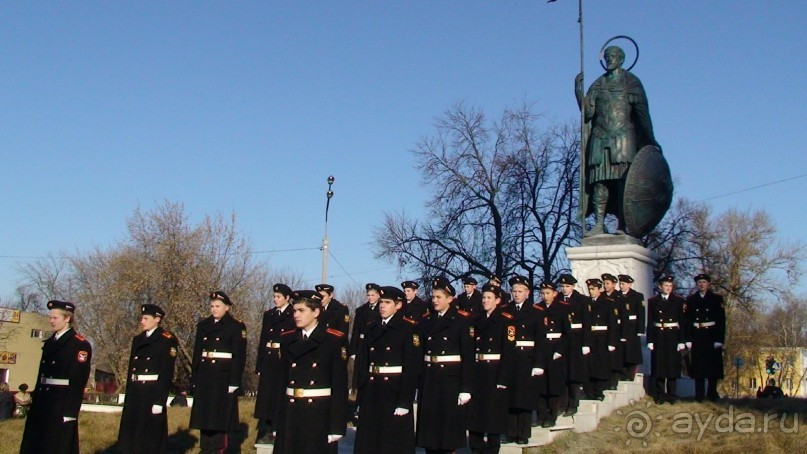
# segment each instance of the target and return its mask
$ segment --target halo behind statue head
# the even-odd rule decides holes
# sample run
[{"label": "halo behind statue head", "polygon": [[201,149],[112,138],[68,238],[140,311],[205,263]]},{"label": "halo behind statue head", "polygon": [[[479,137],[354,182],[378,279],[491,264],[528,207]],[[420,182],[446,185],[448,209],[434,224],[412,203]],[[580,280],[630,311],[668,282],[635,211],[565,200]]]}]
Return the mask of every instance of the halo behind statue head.
[{"label": "halo behind statue head", "polygon": [[604,43],[600,50],[599,55],[599,59],[601,66],[607,71],[607,67],[604,62],[604,53],[610,43],[618,39],[625,39],[631,42],[635,49],[635,57],[634,62],[626,69],[629,71],[634,67],[638,60],[639,54],[639,49],[637,43],[631,37],[624,35],[618,35],[611,38]]}]

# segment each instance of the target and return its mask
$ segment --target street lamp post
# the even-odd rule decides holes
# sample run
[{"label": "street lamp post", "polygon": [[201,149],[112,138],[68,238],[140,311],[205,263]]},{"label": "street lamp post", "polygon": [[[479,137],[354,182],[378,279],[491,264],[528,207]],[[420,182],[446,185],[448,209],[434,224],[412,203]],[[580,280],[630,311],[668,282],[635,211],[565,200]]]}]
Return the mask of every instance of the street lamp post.
[{"label": "street lamp post", "polygon": [[325,213],[325,228],[322,246],[322,268],[321,283],[326,283],[327,273],[327,263],[329,242],[328,239],[328,214],[330,201],[334,194],[331,188],[335,180],[335,179],[332,175],[327,178],[328,187]]}]

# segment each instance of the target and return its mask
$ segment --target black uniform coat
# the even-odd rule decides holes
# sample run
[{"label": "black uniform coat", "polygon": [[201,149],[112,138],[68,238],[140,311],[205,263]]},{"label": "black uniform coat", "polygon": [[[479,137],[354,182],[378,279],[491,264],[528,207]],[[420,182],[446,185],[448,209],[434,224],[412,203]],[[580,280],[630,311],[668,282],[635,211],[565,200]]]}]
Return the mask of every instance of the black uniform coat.
[{"label": "black uniform coat", "polygon": [[337,453],[338,443],[327,443],[327,435],[342,435],[346,434],[347,414],[347,348],[345,340],[346,336],[342,332],[318,323],[308,339],[303,339],[302,329],[283,332],[281,339],[281,357],[283,361],[283,368],[281,372],[285,378],[285,387],[292,389],[330,389],[331,395],[320,397],[298,397],[288,396],[285,389],[274,449],[275,454],[304,454]]},{"label": "black uniform coat", "polygon": [[352,333],[350,338],[349,351],[350,355],[356,355],[360,350],[360,346],[364,341],[368,328],[368,324],[372,321],[379,319],[378,304],[371,306],[369,302],[367,302],[355,310]]},{"label": "black uniform coat", "polygon": [[400,312],[405,316],[416,321],[420,321],[421,318],[428,314],[429,310],[429,304],[419,297],[415,296],[413,300],[405,303],[402,308]]},{"label": "black uniform coat", "polygon": [[[660,294],[648,299],[647,336],[647,343],[654,343],[654,348],[651,352],[651,375],[656,378],[679,378],[681,374],[681,355],[677,348],[677,344],[685,342],[685,335],[682,331],[685,327],[685,300],[679,296],[672,294],[665,302]],[[663,323],[678,323],[678,327],[658,327],[654,325]]]},{"label": "black uniform coat", "polygon": [[588,356],[582,354],[582,347],[586,346],[590,347],[589,338],[591,333],[590,328],[590,314],[587,307],[588,302],[590,299],[575,290],[568,298],[564,297],[564,301],[568,304],[568,314],[570,334],[568,339],[569,343],[568,366],[568,381],[575,383],[585,383],[589,381]]},{"label": "black uniform coat", "polygon": [[[238,427],[238,413],[237,398],[238,392],[228,393],[228,386],[241,387],[246,355],[246,328],[243,322],[235,318],[227,312],[218,322],[211,316],[200,321],[197,326],[192,366],[192,378],[195,386],[194,403],[192,407],[189,427],[202,430],[225,431],[235,431]],[[215,358],[203,357],[202,352],[231,353],[233,358]]]},{"label": "black uniform coat", "polygon": [[[691,353],[691,366],[689,372],[690,377],[696,379],[722,379],[724,375],[722,353],[724,349],[714,347],[715,342],[723,344],[725,340],[725,313],[722,296],[709,290],[702,298],[698,291],[687,298],[686,315],[686,327],[685,332],[687,340],[692,342]],[[703,326],[704,322],[711,326]]]},{"label": "black uniform coat", "polygon": [[[611,374],[613,361],[611,351],[610,353],[607,346],[615,346],[619,341],[619,326],[616,322],[616,318],[610,300],[606,299],[603,294],[596,300],[589,300],[588,307],[590,321],[589,338],[591,353],[587,355],[588,359],[590,377],[599,380],[607,380],[611,378]],[[606,326],[608,330],[593,330],[599,326]]]},{"label": "black uniform coat", "polygon": [[256,362],[256,373],[260,374],[254,416],[256,418],[276,422],[279,415],[279,410],[285,390],[285,381],[281,373],[280,341],[282,332],[295,329],[295,323],[293,317],[293,305],[288,303],[282,311],[275,307],[264,312]]},{"label": "black uniform coat", "polygon": [[[540,368],[545,369],[543,355],[539,354],[544,344],[545,337],[542,313],[526,300],[519,311],[516,307],[515,302],[511,301],[507,306],[507,311],[514,316],[514,322],[516,330],[515,366],[513,386],[509,388],[509,408],[529,410],[537,410],[539,405],[539,391],[545,379],[543,376],[531,376],[532,368]],[[519,342],[532,342],[535,346],[519,346]]]},{"label": "black uniform coat", "polygon": [[323,310],[318,320],[318,324],[323,324],[325,328],[333,328],[345,334],[343,340],[347,346],[347,339],[348,339],[350,319],[348,307],[343,304],[336,299],[332,299],[328,305],[327,309]]},{"label": "black uniform coat", "polygon": [[616,325],[615,335],[616,341],[611,345],[615,347],[614,351],[609,353],[611,360],[611,367],[612,371],[624,371],[624,342],[620,339],[625,339],[624,334],[624,325],[621,323],[624,315],[624,304],[622,300],[621,292],[615,289],[611,294],[603,293],[601,297],[608,301],[610,307],[615,319]]},{"label": "black uniform coat", "polygon": [[[63,422],[63,417],[77,418],[83,398],[84,390],[89,376],[92,351],[90,343],[71,328],[57,340],[52,336],[43,342],[41,361],[31,407],[26,422],[20,450],[20,454],[67,453],[79,453],[78,420]],[[46,379],[70,380],[67,386],[41,383]]]},{"label": "black uniform coat", "polygon": [[473,393],[474,336],[472,332],[470,314],[460,310],[452,303],[441,318],[435,311],[421,320],[424,350],[424,356],[460,355],[461,362],[426,362],[421,378],[417,424],[417,446],[432,449],[452,450],[466,446],[466,405],[458,405],[458,393]]},{"label": "black uniform coat", "polygon": [[[474,386],[468,412],[468,429],[472,431],[497,434],[506,432],[508,410],[509,408],[508,389],[513,383],[516,330],[513,316],[501,308],[496,308],[489,317],[483,312],[474,316],[475,354],[501,354],[501,360],[491,360],[481,359],[477,356],[474,367]],[[505,389],[498,388],[497,385],[505,386]]]},{"label": "black uniform coat", "polygon": [[482,305],[482,295],[480,291],[476,290],[471,294],[464,292],[458,295],[454,302],[459,309],[474,315],[483,312]]},{"label": "black uniform coat", "polygon": [[[167,453],[167,441],[168,433],[166,405],[169,391],[173,381],[175,360],[177,353],[177,338],[159,326],[147,337],[145,331],[133,338],[127,375],[126,396],[120,423],[118,442],[119,451],[125,453]],[[134,375],[159,375],[156,381],[133,381]],[[152,405],[159,405],[163,407],[161,414],[152,414]]]},{"label": "black uniform coat", "polygon": [[[355,441],[354,453],[413,453],[415,449],[414,415],[412,411],[420,370],[423,363],[423,353],[420,334],[416,322],[398,312],[390,318],[385,326],[380,318],[370,322],[364,342],[356,360],[359,412],[359,420]],[[373,368],[402,366],[402,373],[383,373]],[[406,415],[397,417],[393,414],[396,408],[404,408],[411,411]]]},{"label": "black uniform coat", "polygon": [[630,289],[627,293],[623,293],[621,299],[622,309],[622,338],[626,339],[623,344],[624,348],[623,360],[625,365],[637,365],[643,363],[640,333],[644,334],[646,328],[644,294]]},{"label": "black uniform coat", "polygon": [[[538,392],[543,396],[558,396],[567,391],[568,362],[570,325],[569,318],[569,305],[561,300],[553,303],[548,307],[544,301],[535,304],[536,308],[540,309],[542,313],[545,337],[542,349],[538,352],[543,356],[544,372],[544,380]],[[553,359],[555,353],[561,354],[561,358]],[[556,334],[560,334],[560,338],[554,338]]]}]

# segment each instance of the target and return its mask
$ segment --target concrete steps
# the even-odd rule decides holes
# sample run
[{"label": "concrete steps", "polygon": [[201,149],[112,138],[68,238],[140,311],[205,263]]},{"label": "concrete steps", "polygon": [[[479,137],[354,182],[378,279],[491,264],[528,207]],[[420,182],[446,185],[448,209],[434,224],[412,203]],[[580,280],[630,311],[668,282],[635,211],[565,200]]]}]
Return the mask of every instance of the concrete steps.
[{"label": "concrete steps", "polygon": [[[638,373],[633,381],[620,381],[616,390],[605,391],[605,397],[602,401],[596,400],[581,400],[578,407],[578,412],[572,416],[559,416],[555,427],[550,428],[532,427],[528,445],[508,444],[501,445],[500,454],[524,454],[526,448],[532,448],[549,444],[558,436],[569,431],[580,433],[590,432],[596,430],[600,419],[608,416],[619,408],[630,405],[631,401],[637,401],[645,397],[644,380],[644,374]],[[347,428],[347,434],[339,443],[339,453],[352,453],[355,436],[355,428]],[[257,454],[271,454],[273,445],[256,445]],[[469,448],[455,451],[459,453],[470,453]],[[416,453],[422,453],[423,449],[418,449]]]}]

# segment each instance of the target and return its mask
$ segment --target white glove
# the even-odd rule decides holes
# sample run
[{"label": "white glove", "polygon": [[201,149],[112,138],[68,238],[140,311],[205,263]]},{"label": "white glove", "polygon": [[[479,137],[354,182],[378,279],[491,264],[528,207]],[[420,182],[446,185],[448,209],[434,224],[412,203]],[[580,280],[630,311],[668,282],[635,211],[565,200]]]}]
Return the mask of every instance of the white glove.
[{"label": "white glove", "polygon": [[545,371],[541,368],[533,368],[531,371],[531,376],[538,376],[543,374],[544,372]]},{"label": "white glove", "polygon": [[63,422],[76,421],[76,418],[74,417],[63,417]]},{"label": "white glove", "polygon": [[559,353],[555,352],[554,354],[553,352],[553,360],[556,360],[562,357],[563,356]]},{"label": "white glove", "polygon": [[355,360],[356,356],[355,354],[351,355],[350,354],[350,359],[351,359]]},{"label": "white glove", "polygon": [[637,336],[642,337],[646,336],[646,333],[638,333]]},{"label": "white glove", "polygon": [[722,348],[723,346],[723,344],[719,342],[715,342],[714,344],[714,348],[716,349],[718,348]]},{"label": "white glove", "polygon": [[507,386],[498,384],[496,386],[497,389],[507,389]]},{"label": "white glove", "polygon": [[648,349],[652,351],[654,348],[654,344],[652,343],[648,343],[647,345]]},{"label": "white glove", "polygon": [[239,386],[228,386],[228,393],[232,393],[239,388],[237,387]]},{"label": "white glove", "polygon": [[686,342],[685,344],[687,349],[691,349],[692,347],[692,342]]},{"label": "white glove", "polygon": [[344,436],[340,435],[327,435],[327,440],[329,444],[335,442],[336,442],[342,438]]},{"label": "white glove", "polygon": [[620,340],[621,342],[625,342],[628,340],[624,338],[621,338]]},{"label": "white glove", "polygon": [[405,408],[399,407],[395,409],[393,414],[396,416],[404,416],[408,414],[410,410]]},{"label": "white glove", "polygon": [[458,405],[463,405],[469,402],[471,398],[471,394],[469,393],[459,393],[458,398]]},{"label": "white glove", "polygon": [[683,343],[679,343],[678,345],[677,343],[677,351],[681,351],[685,349],[686,347],[687,346]]},{"label": "white glove", "polygon": [[581,349],[583,355],[587,355],[590,354],[591,350],[590,347],[586,346],[583,346]]},{"label": "white glove", "polygon": [[616,347],[609,345],[608,347],[608,351],[611,352],[615,351],[616,349]]},{"label": "white glove", "polygon": [[151,409],[151,413],[155,415],[161,414],[163,410],[163,406],[161,405],[152,405]]}]

